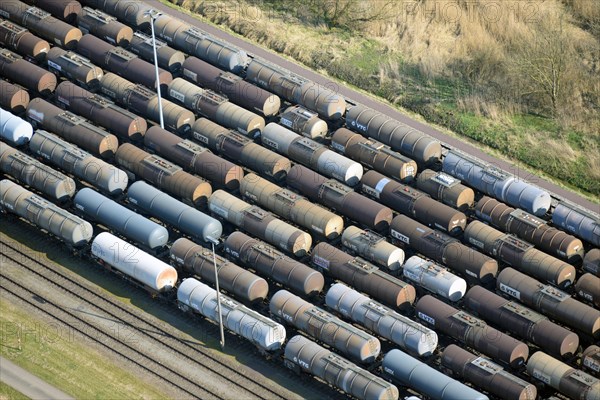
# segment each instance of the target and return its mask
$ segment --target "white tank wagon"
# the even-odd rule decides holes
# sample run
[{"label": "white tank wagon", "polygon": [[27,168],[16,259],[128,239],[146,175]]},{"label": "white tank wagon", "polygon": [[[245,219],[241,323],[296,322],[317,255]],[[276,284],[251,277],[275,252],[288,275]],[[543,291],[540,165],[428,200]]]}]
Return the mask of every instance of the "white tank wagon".
[{"label": "white tank wagon", "polygon": [[467,289],[467,284],[464,279],[455,275],[447,269],[439,265],[432,261],[429,261],[417,256],[411,256],[405,263],[403,267],[403,275],[407,278],[430,292],[437,294],[452,301],[458,301],[463,297]]},{"label": "white tank wagon", "polygon": [[31,157],[13,148],[7,144],[0,142],[0,171],[12,176],[18,180],[48,196],[59,201],[64,201],[70,198],[75,194],[76,186],[75,181],[71,178],[59,172]]},{"label": "white tank wagon", "polygon": [[143,251],[131,244],[107,232],[102,232],[95,237],[92,243],[91,250],[91,254],[124,274],[154,291],[159,292],[163,292],[168,291],[176,285],[178,276],[177,271],[171,266]]},{"label": "white tank wagon", "polygon": [[5,140],[16,146],[22,145],[28,142],[31,138],[33,134],[33,128],[29,123],[8,111],[0,108],[0,136]]},{"label": "white tank wagon", "polygon": [[8,179],[0,180],[0,205],[5,209],[25,219],[56,236],[68,244],[75,246],[81,246],[86,244],[92,239],[93,233],[92,225],[88,222],[53,204],[29,191]]},{"label": "white tank wagon", "polygon": [[88,182],[111,195],[116,195],[121,193],[127,188],[128,182],[128,177],[126,172],[96,157],[74,145],[45,130],[36,130],[35,134],[29,142],[29,147],[32,152],[48,160],[63,170],[68,172],[79,178]]},{"label": "white tank wagon", "polygon": [[579,237],[596,246],[600,247],[600,216],[587,212],[576,206],[566,203],[561,202],[554,210],[552,214],[552,220],[553,224]]},{"label": "white tank wagon", "polygon": [[542,189],[523,180],[518,179],[508,173],[477,159],[451,150],[444,158],[442,167],[443,171],[465,182],[472,187],[511,205],[525,210],[537,216],[542,216],[551,208],[551,195]]},{"label": "white tank wagon", "polygon": [[[224,326],[228,329],[250,341],[261,349],[268,351],[277,350],[281,348],[286,338],[286,330],[282,325],[241,304],[220,293],[221,313]],[[190,309],[214,322],[218,322],[217,291],[193,278],[187,278],[180,283],[177,292],[179,308],[186,312]]]},{"label": "white tank wagon", "polygon": [[169,224],[180,230],[181,232],[204,241],[214,241],[219,240],[223,230],[222,225],[218,220],[172,197],[167,194],[143,181],[137,181],[129,187],[127,194],[128,201],[156,218]]},{"label": "white tank wagon", "polygon": [[298,368],[317,377],[360,400],[398,400],[399,394],[397,387],[374,375],[342,357],[324,348],[301,335],[296,335],[290,339],[286,345],[284,356],[286,366],[291,369]]},{"label": "white tank wagon", "polygon": [[381,344],[377,338],[358,328],[345,322],[326,311],[285,290],[280,290],[271,297],[269,305],[271,314],[322,342],[363,363],[371,363],[376,359],[381,350]]},{"label": "white tank wagon", "polygon": [[436,370],[428,365],[397,349],[393,349],[385,355],[382,364],[384,373],[394,381],[399,383],[404,386],[407,386],[428,397],[435,400],[489,400],[487,396]]},{"label": "white tank wagon", "polygon": [[134,212],[93,190],[89,188],[80,189],[74,198],[74,205],[79,210],[87,217],[98,222],[132,240],[152,249],[160,248],[166,245],[168,240],[168,232],[166,228]]},{"label": "white tank wagon", "polygon": [[354,226],[349,226],[344,231],[342,235],[342,244],[353,251],[358,255],[367,260],[391,270],[398,270],[404,262],[405,254],[403,250],[386,241],[384,237],[370,230],[364,230]]},{"label": "white tank wagon", "polygon": [[329,288],[325,300],[327,306],[335,311],[381,336],[395,343],[403,349],[420,356],[426,356],[432,354],[438,345],[438,337],[436,332],[400,314],[392,309],[377,302],[349,287],[341,283],[336,283]]},{"label": "white tank wagon", "polygon": [[261,138],[263,146],[273,150],[320,173],[332,178],[336,179],[347,185],[354,186],[359,183],[363,175],[363,169],[362,165],[340,154],[328,149],[325,145],[316,142],[309,138],[301,136],[282,126],[275,123],[269,123],[263,130]]}]

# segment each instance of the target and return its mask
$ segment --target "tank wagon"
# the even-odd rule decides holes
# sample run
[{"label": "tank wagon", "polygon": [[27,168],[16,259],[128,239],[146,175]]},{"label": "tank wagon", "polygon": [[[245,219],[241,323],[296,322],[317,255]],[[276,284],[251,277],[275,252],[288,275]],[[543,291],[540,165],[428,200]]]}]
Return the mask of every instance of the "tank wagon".
[{"label": "tank wagon", "polygon": [[130,27],[118,22],[116,18],[105,13],[99,10],[88,7],[83,7],[82,11],[77,20],[77,24],[84,34],[92,34],[103,40],[105,40],[112,44],[123,47],[127,47],[132,40],[133,35],[133,31]]},{"label": "tank wagon", "polygon": [[553,224],[567,231],[596,246],[600,246],[600,216],[589,213],[574,205],[562,202],[557,205],[552,214],[552,220]]},{"label": "tank wagon", "polygon": [[67,51],[59,47],[55,46],[48,53],[47,61],[49,70],[62,75],[84,87],[95,91],[99,86],[99,82],[104,73],[102,69],[96,66],[88,59],[72,51]]},{"label": "tank wagon", "polygon": [[527,365],[527,371],[530,375],[557,390],[561,393],[572,399],[581,400],[596,400],[600,399],[600,380],[582,371],[577,370],[558,360],[540,351],[532,355]]},{"label": "tank wagon", "polygon": [[226,72],[214,66],[195,57],[189,57],[182,62],[182,74],[185,78],[202,87],[213,91],[221,93],[225,96],[232,102],[252,111],[257,112],[267,117],[276,115],[279,111],[281,104],[279,97],[265,90],[245,81],[240,77],[230,72]]},{"label": "tank wagon", "polygon": [[303,295],[310,296],[318,294],[322,291],[324,284],[324,278],[321,273],[287,256],[273,246],[259,240],[253,238],[239,231],[235,231],[228,236],[224,243],[224,251],[233,259],[239,262],[244,266],[256,270],[259,274],[266,276],[292,290]]},{"label": "tank wagon", "polygon": [[238,132],[227,129],[205,118],[199,118],[194,124],[192,128],[192,137],[197,141],[205,145],[210,149],[231,159],[247,167],[261,175],[265,175],[273,178],[279,180],[283,179],[291,168],[291,163],[288,159],[257,144],[251,139]]},{"label": "tank wagon", "polygon": [[590,273],[587,273],[579,277],[575,285],[575,291],[578,297],[594,305],[595,307],[600,308],[600,278],[597,277]]},{"label": "tank wagon", "polygon": [[158,83],[153,65],[141,59],[136,55],[122,48],[114,46],[102,40],[91,34],[87,34],[82,37],[77,46],[77,52],[82,55],[88,58],[97,65],[118,75],[131,82],[140,84],[155,90],[157,84],[161,85],[161,90],[166,90],[167,86],[173,79],[171,73],[162,69],[159,69]]},{"label": "tank wagon", "polygon": [[231,45],[212,36],[198,28],[166,14],[164,14],[156,19],[155,24],[156,35],[166,41],[174,47],[191,55],[197,57],[226,70],[236,73],[241,73],[249,61],[246,52]]},{"label": "tank wagon", "polygon": [[545,285],[534,279],[518,271],[508,267],[499,274],[496,281],[496,288],[500,291],[541,312],[549,317],[561,322],[590,336],[600,336],[600,311],[578,301],[567,294],[549,285]]},{"label": "tank wagon", "polygon": [[286,181],[288,185],[295,189],[313,201],[317,201],[322,204],[355,221],[361,225],[379,232],[386,231],[389,227],[393,214],[391,209],[376,202],[356,192],[351,188],[341,183],[334,179],[329,179],[301,165],[295,165],[289,170]]},{"label": "tank wagon", "polygon": [[413,160],[393,150],[388,146],[374,140],[366,138],[359,134],[351,131],[345,128],[339,128],[333,135],[331,139],[331,147],[335,150],[356,161],[367,167],[386,175],[402,181],[412,181],[417,173],[417,163]]},{"label": "tank wagon", "polygon": [[260,116],[228,101],[226,97],[212,91],[203,89],[196,85],[181,78],[175,78],[169,85],[168,93],[170,98],[198,114],[211,119],[228,128],[235,129],[250,136],[254,136],[258,132],[264,129],[265,123],[264,119]]},{"label": "tank wagon", "polygon": [[391,341],[407,351],[420,356],[427,356],[432,354],[437,347],[438,339],[436,332],[371,299],[355,290],[341,283],[336,283],[330,287],[326,295],[326,306],[356,323],[360,324],[369,330]]},{"label": "tank wagon", "polygon": [[572,265],[544,253],[536,249],[530,244],[510,234],[505,234],[479,221],[473,220],[466,228],[464,234],[464,241],[487,254],[529,275],[559,287],[569,287],[575,280],[576,271]]},{"label": "tank wagon", "polygon": [[148,153],[129,143],[121,144],[115,154],[115,159],[117,164],[139,177],[148,181],[165,191],[192,204],[197,205],[206,204],[207,199],[212,193],[212,187],[206,180],[186,172],[179,166],[153,154]]},{"label": "tank wagon", "polygon": [[0,170],[5,173],[12,176],[21,182],[52,198],[62,202],[70,198],[75,194],[76,186],[75,181],[71,178],[51,168],[31,157],[13,148],[7,144],[0,142]]},{"label": "tank wagon", "polygon": [[102,232],[95,237],[92,243],[91,250],[91,254],[122,273],[154,292],[165,292],[170,290],[176,286],[178,275],[176,270],[171,266],[143,251],[131,244],[107,232]]},{"label": "tank wagon", "polygon": [[318,114],[298,105],[293,105],[284,110],[280,115],[279,124],[284,126],[296,133],[312,139],[322,138],[327,135],[328,128],[327,123],[319,118]]},{"label": "tank wagon", "polygon": [[143,181],[137,181],[130,186],[127,191],[127,197],[129,202],[150,215],[175,227],[183,233],[190,235],[191,237],[198,238],[204,241],[218,241],[222,233],[222,226],[220,222],[196,209],[185,204],[164,193]]},{"label": "tank wagon", "polygon": [[419,174],[416,181],[417,188],[443,203],[459,210],[464,211],[470,208],[474,205],[474,200],[475,194],[472,189],[461,184],[459,180],[447,174],[426,169]]},{"label": "tank wagon", "polygon": [[498,263],[489,257],[465,246],[456,239],[430,228],[403,215],[398,215],[392,222],[390,228],[390,235],[399,241],[413,248],[425,256],[445,265],[454,271],[459,272],[471,280],[479,281],[483,283],[491,281],[496,275],[498,270]]},{"label": "tank wagon", "polygon": [[[156,44],[158,66],[168,71],[177,76],[181,74],[182,66],[186,59],[185,54],[170,47],[164,42],[157,39]],[[154,54],[152,37],[140,31],[136,31],[130,40],[128,50],[136,54],[143,59],[154,64]]]},{"label": "tank wagon", "polygon": [[25,60],[19,55],[9,50],[0,47],[0,74],[13,82],[33,91],[46,95],[55,91],[57,84],[57,78],[53,73],[46,70]]},{"label": "tank wagon", "polygon": [[455,302],[461,299],[464,295],[467,289],[467,284],[465,280],[453,274],[445,268],[431,261],[415,256],[411,256],[405,263],[403,267],[403,276],[427,290],[438,295]]},{"label": "tank wagon", "polygon": [[600,249],[592,249],[587,252],[584,258],[583,265],[583,269],[593,274],[598,277],[600,277]]},{"label": "tank wagon", "polygon": [[63,110],[48,102],[40,98],[34,98],[29,104],[27,108],[26,114],[29,120],[33,121],[34,125],[39,126],[59,135],[63,138],[96,155],[107,158],[113,156],[118,147],[118,140],[116,136],[90,123],[84,118],[78,116],[68,111]]},{"label": "tank wagon", "polygon": [[528,359],[529,349],[526,344],[503,333],[488,325],[482,320],[473,316],[465,311],[459,310],[429,295],[424,295],[415,306],[417,318],[423,321],[428,325],[434,327],[437,332],[445,334],[490,357],[514,367],[520,366]]},{"label": "tank wagon", "polygon": [[388,178],[376,171],[372,170],[365,173],[362,182],[361,191],[373,197],[384,204],[391,207],[402,214],[406,215],[419,221],[430,227],[435,227],[445,232],[452,234],[460,233],[466,227],[466,215],[446,205],[440,203],[430,197],[426,194],[410,187]]},{"label": "tank wagon", "polygon": [[[19,117],[0,107],[0,137],[14,145],[20,146],[28,142],[31,138],[33,134],[33,129],[31,125]],[[2,90],[5,86],[3,84],[1,88]]]},{"label": "tank wagon", "polygon": [[[221,313],[223,324],[226,328],[246,339],[264,351],[273,351],[281,348],[286,338],[285,328],[280,324],[220,293]],[[217,291],[193,278],[187,278],[180,283],[177,292],[178,307],[184,311],[191,310],[202,315],[213,322],[219,322],[217,299]]]},{"label": "tank wagon", "polygon": [[[29,94],[19,86],[15,85],[4,80],[0,79],[0,108],[1,112],[5,111],[1,109],[5,109],[9,112],[19,113],[25,110],[29,104],[30,98]],[[8,115],[6,117],[0,118],[0,121],[4,122]]]},{"label": "tank wagon", "polygon": [[574,333],[550,321],[547,317],[532,310],[516,302],[504,298],[479,286],[473,286],[467,293],[464,299],[464,304],[467,308],[496,326],[530,342],[535,344],[545,351],[563,357],[576,354],[579,344],[579,337]]},{"label": "tank wagon", "polygon": [[30,33],[27,29],[7,20],[0,20],[0,43],[1,45],[22,55],[28,57],[41,61],[45,58],[50,46],[48,42]]},{"label": "tank wagon", "polygon": [[39,7],[44,10],[50,12],[54,16],[68,23],[74,23],[81,12],[82,8],[80,2],[73,0],[25,0],[24,2],[31,5]]},{"label": "tank wagon", "polygon": [[379,340],[373,336],[343,321],[326,311],[285,290],[279,290],[270,299],[269,308],[272,315],[310,335],[320,341],[338,350],[342,353],[363,363],[372,363],[380,353],[381,347]]},{"label": "tank wagon", "polygon": [[203,281],[215,284],[215,274],[213,261],[213,257],[216,258],[220,287],[239,298],[250,302],[261,301],[266,298],[269,290],[266,280],[257,276],[251,272],[246,270],[218,255],[216,255],[210,250],[194,243],[186,238],[180,238],[174,242],[170,249],[170,257],[174,264],[200,277]]},{"label": "tank wagon", "polygon": [[549,193],[523,180],[518,179],[508,173],[475,158],[455,151],[450,151],[443,160],[443,171],[455,177],[464,181],[469,185],[486,194],[509,204],[523,209],[540,217],[550,210],[551,198]]},{"label": "tank wagon", "polygon": [[312,242],[311,236],[307,233],[287,223],[280,220],[270,213],[256,206],[254,206],[222,190],[217,190],[211,196],[208,201],[208,207],[210,211],[251,234],[276,246],[282,250],[289,252],[297,256],[304,256],[310,249]]},{"label": "tank wagon", "polygon": [[581,358],[581,362],[584,367],[590,369],[591,373],[596,375],[600,374],[600,347],[596,345],[589,345],[582,353]]},{"label": "tank wagon", "polygon": [[393,349],[387,353],[383,359],[382,367],[385,374],[394,381],[414,389],[432,399],[439,400],[488,400],[487,396],[464,384],[434,369],[428,365],[398,349]]},{"label": "tank wagon", "polygon": [[360,256],[367,260],[391,270],[398,270],[404,262],[405,255],[403,250],[387,242],[385,238],[377,233],[370,230],[364,230],[354,226],[349,226],[344,231],[342,235],[342,244]]},{"label": "tank wagon", "polygon": [[346,118],[346,126],[350,129],[390,146],[392,150],[399,151],[406,156],[414,160],[418,163],[427,165],[437,162],[441,159],[441,144],[431,137],[418,130],[398,121],[393,120],[379,112],[362,105],[358,105],[350,108],[347,113]]},{"label": "tank wagon", "polygon": [[232,190],[238,189],[240,181],[244,174],[243,169],[237,165],[214,154],[209,150],[190,140],[185,140],[157,126],[153,126],[147,131],[144,137],[144,145],[151,150],[170,161],[179,164],[185,170],[195,173],[217,185]]},{"label": "tank wagon", "polygon": [[[142,85],[136,85],[112,73],[106,73],[101,81],[101,92],[115,100],[118,103],[128,108],[133,112],[143,117],[156,121],[160,120],[158,101],[158,97],[156,92]],[[181,133],[189,131],[194,122],[195,118],[193,112],[173,103],[163,97],[161,101],[164,117],[164,128]]]},{"label": "tank wagon", "polygon": [[442,354],[441,361],[442,365],[452,370],[456,376],[463,380],[467,380],[476,386],[495,396],[504,400],[536,400],[537,396],[537,390],[536,386],[517,377],[509,373],[501,366],[484,357],[480,357],[469,352],[453,344],[445,348]]},{"label": "tank wagon", "polygon": [[[17,0],[0,2],[0,10],[5,18],[23,26],[38,35],[42,38],[52,43],[68,49],[74,49],[82,36],[82,32],[78,29],[54,17],[48,12],[36,7],[32,7],[29,5]],[[46,6],[50,6],[53,1],[49,1]]]},{"label": "tank wagon", "polygon": [[477,217],[489,223],[493,226],[503,231],[514,234],[520,238],[535,245],[545,252],[561,258],[570,260],[584,257],[583,256],[584,249],[582,241],[577,238],[551,226],[547,225],[545,221],[523,210],[513,208],[494,199],[484,196],[477,203],[475,207],[475,213]]},{"label": "tank wagon", "polygon": [[240,185],[240,192],[243,197],[251,200],[259,205],[296,224],[328,239],[333,239],[339,236],[343,230],[343,218],[326,209],[287,189],[282,188],[253,173],[244,176]]},{"label": "tank wagon", "polygon": [[150,6],[140,1],[128,0],[81,0],[80,3],[93,8],[97,8],[107,13],[116,17],[121,21],[132,27],[145,31],[150,28],[151,21],[151,17],[144,12],[152,9]]},{"label": "tank wagon", "polygon": [[88,182],[111,195],[116,195],[121,193],[127,188],[128,182],[128,177],[125,171],[123,171],[108,163],[95,157],[76,146],[61,139],[57,136],[49,132],[42,130],[37,130],[29,143],[30,150],[35,154],[46,159],[64,171],[68,172],[81,179]]},{"label": "tank wagon", "polygon": [[36,195],[8,179],[5,179],[0,182],[0,206],[5,209],[21,217],[56,236],[60,239],[68,244],[75,246],[83,246],[91,240],[93,235],[93,229],[90,223],[53,204],[41,197]]},{"label": "tank wagon", "polygon": [[414,302],[416,295],[414,287],[380,270],[374,265],[359,257],[354,257],[322,241],[313,248],[310,261],[319,268],[325,271],[334,278],[340,280],[382,302],[393,307],[406,308]]},{"label": "tank wagon", "polygon": [[398,389],[393,385],[315,343],[303,336],[297,335],[289,340],[286,346],[284,356],[286,366],[291,369],[300,369],[313,375],[352,396],[360,400],[397,400],[399,396]]},{"label": "tank wagon", "polygon": [[339,119],[344,116],[346,109],[346,102],[343,97],[332,90],[328,88],[311,81],[307,80],[284,69],[257,58],[253,58],[248,65],[246,72],[246,80],[274,93],[294,104],[298,104],[316,112],[322,117],[326,119]]},{"label": "tank wagon", "polygon": [[156,249],[165,246],[168,240],[168,231],[162,226],[130,210],[110,199],[89,188],[80,189],[74,198],[74,204],[76,208],[87,217],[98,222],[116,232],[151,249]]},{"label": "tank wagon", "polygon": [[264,129],[261,136],[261,140],[263,145],[300,163],[312,169],[329,177],[334,178],[350,186],[354,186],[359,183],[363,175],[363,169],[360,164],[328,149],[325,145],[317,143],[311,139],[299,135],[286,128],[275,123],[269,123]]}]

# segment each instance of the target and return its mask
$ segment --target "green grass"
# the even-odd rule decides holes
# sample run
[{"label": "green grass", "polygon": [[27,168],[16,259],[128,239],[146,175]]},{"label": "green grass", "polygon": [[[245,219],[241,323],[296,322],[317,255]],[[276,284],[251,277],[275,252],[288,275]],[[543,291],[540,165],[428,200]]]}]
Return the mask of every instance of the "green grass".
[{"label": "green grass", "polygon": [[0,382],[0,400],[29,400],[29,398],[24,395],[10,386],[2,382]]}]

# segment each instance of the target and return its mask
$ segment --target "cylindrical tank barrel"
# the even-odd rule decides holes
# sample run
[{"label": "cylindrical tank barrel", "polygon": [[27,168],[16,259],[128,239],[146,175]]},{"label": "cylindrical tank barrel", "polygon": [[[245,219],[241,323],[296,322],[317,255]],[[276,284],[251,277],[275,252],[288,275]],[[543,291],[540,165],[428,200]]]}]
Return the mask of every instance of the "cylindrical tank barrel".
[{"label": "cylindrical tank barrel", "polygon": [[596,345],[590,345],[582,352],[581,357],[581,362],[584,367],[592,371],[592,374],[596,374],[597,377],[600,373],[600,347]]},{"label": "cylindrical tank barrel", "polygon": [[128,177],[125,171],[123,171],[108,163],[95,157],[76,146],[65,141],[52,133],[42,130],[36,130],[35,134],[29,142],[29,148],[35,154],[49,160],[55,165],[79,178],[84,180],[112,195],[120,194],[127,188],[128,182]]},{"label": "cylindrical tank barrel", "polygon": [[575,285],[575,289],[577,296],[594,305],[595,307],[600,308],[600,278],[597,277],[590,273],[586,273],[579,277]]},{"label": "cylindrical tank barrel", "polygon": [[279,97],[259,87],[245,81],[240,77],[229,72],[226,72],[210,64],[195,57],[188,57],[183,63],[183,76],[201,87],[221,93],[227,97],[230,101],[245,108],[259,113],[266,116],[271,116],[276,115],[279,111],[281,103]]},{"label": "cylindrical tank barrel", "polygon": [[280,187],[255,174],[246,174],[241,182],[240,192],[244,198],[250,199],[259,205],[300,226],[320,235],[324,236],[328,239],[332,239],[340,235],[343,229],[343,219],[339,216],[324,208],[309,201],[305,198],[289,190]]},{"label": "cylindrical tank barrel", "polygon": [[525,240],[535,245],[545,252],[552,255],[569,260],[583,257],[584,248],[581,240],[558,229],[548,226],[545,221],[523,210],[512,208],[490,197],[484,196],[477,203],[475,207],[476,216],[503,231],[512,233]]},{"label": "cylindrical tank barrel", "polygon": [[5,173],[14,177],[18,180],[35,189],[59,201],[64,201],[70,198],[75,194],[76,186],[75,181],[71,178],[51,168],[31,157],[13,148],[7,144],[0,142],[0,170]]},{"label": "cylindrical tank barrel", "polygon": [[330,287],[326,295],[326,305],[337,312],[370,330],[393,342],[409,352],[422,356],[431,355],[438,345],[438,338],[436,332],[371,299],[357,291],[341,283],[336,283]]},{"label": "cylindrical tank barrel", "polygon": [[137,181],[130,186],[127,191],[127,196],[130,203],[141,209],[160,220],[165,222],[175,227],[184,233],[196,238],[206,241],[218,241],[222,233],[222,226],[220,222],[196,209],[185,204],[164,193],[143,181]]},{"label": "cylindrical tank barrel", "polygon": [[76,246],[81,246],[86,244],[92,239],[93,233],[92,225],[88,222],[59,207],[13,182],[7,179],[5,179],[0,182],[0,206],[14,213],[53,234],[69,244]]},{"label": "cylindrical tank barrel", "polygon": [[152,10],[151,6],[142,2],[133,0],[80,0],[81,4],[100,9],[109,14],[115,16],[120,20],[130,26],[144,31],[150,29],[151,17],[147,11]]},{"label": "cylindrical tank barrel", "polygon": [[472,189],[461,184],[459,180],[449,175],[442,172],[436,172],[428,169],[421,172],[417,178],[417,188],[432,196],[434,198],[454,208],[464,211],[473,206],[475,194]]},{"label": "cylindrical tank barrel", "polygon": [[47,61],[49,69],[63,75],[69,79],[77,82],[84,87],[94,90],[98,88],[100,80],[104,73],[102,69],[91,63],[88,59],[83,57],[72,51],[66,51],[55,45],[48,53]]},{"label": "cylindrical tank barrel", "polygon": [[142,244],[147,247],[153,249],[165,246],[168,240],[168,231],[162,226],[132,211],[89,188],[84,188],[79,190],[74,198],[74,207],[93,220],[98,222],[130,239]]},{"label": "cylindrical tank barrel", "polygon": [[487,396],[436,370],[417,359],[397,349],[393,349],[387,353],[383,359],[382,365],[384,373],[394,381],[414,389],[423,394],[433,399],[440,400],[488,400]]},{"label": "cylindrical tank barrel", "polygon": [[333,135],[331,139],[331,147],[352,159],[385,175],[404,181],[412,181],[417,173],[417,163],[413,160],[393,150],[388,146],[374,140],[366,138],[360,134],[351,131],[345,128],[339,128]]},{"label": "cylindrical tank barrel", "polygon": [[77,24],[84,34],[92,34],[99,38],[107,41],[110,43],[118,46],[127,47],[131,41],[133,36],[133,31],[130,27],[118,22],[116,18],[99,10],[88,7],[84,7],[80,15],[77,20]]},{"label": "cylindrical tank barrel", "polygon": [[300,335],[296,335],[289,340],[285,348],[284,359],[287,364],[299,367],[303,370],[320,378],[331,385],[360,400],[397,400],[399,395],[397,388],[379,377],[359,367],[347,360]]},{"label": "cylindrical tank barrel", "polygon": [[0,74],[14,82],[40,94],[46,95],[55,91],[57,84],[57,78],[53,73],[46,70],[25,60],[21,56],[6,49],[0,48]]},{"label": "cylindrical tank barrel", "polygon": [[49,12],[54,16],[69,23],[73,23],[81,13],[82,7],[78,1],[74,0],[24,0],[25,3],[38,7]]},{"label": "cylindrical tank barrel", "polygon": [[0,44],[24,56],[39,60],[43,60],[50,48],[50,46],[48,42],[30,33],[27,29],[7,20],[0,20]]},{"label": "cylindrical tank barrel", "polygon": [[[29,103],[30,99],[29,93],[19,86],[15,85],[4,80],[0,79],[0,107],[10,112],[20,113],[26,109]],[[4,117],[1,123],[4,124]]]},{"label": "cylindrical tank barrel", "polygon": [[344,231],[342,235],[342,244],[353,251],[360,256],[379,265],[391,270],[398,270],[404,262],[405,255],[403,250],[386,241],[384,237],[370,230],[363,230],[355,226],[349,226]]},{"label": "cylindrical tank barrel", "polygon": [[567,287],[574,283],[576,272],[573,266],[544,253],[536,249],[528,243],[511,235],[503,233],[479,221],[473,220],[466,228],[464,234],[464,240],[485,253],[529,275],[560,287]]},{"label": "cylindrical tank barrel", "polygon": [[325,242],[321,242],[315,246],[312,251],[311,258],[312,263],[325,271],[333,277],[342,281],[386,304],[395,307],[405,308],[414,302],[416,295],[414,287],[393,276],[381,271],[374,265],[359,257],[354,257],[332,246]]},{"label": "cylindrical tank barrel", "polygon": [[536,400],[537,396],[537,390],[536,386],[517,377],[504,370],[503,367],[484,357],[480,357],[451,343],[442,353],[441,361],[442,365],[452,370],[461,380],[465,379],[489,393],[494,395],[503,400]]},{"label": "cylindrical tank barrel", "polygon": [[600,336],[600,311],[591,307],[572,298],[567,294],[549,285],[543,285],[538,281],[518,271],[508,267],[503,270],[497,277],[496,284],[497,289],[552,318],[589,335],[594,336]]},{"label": "cylindrical tank barrel", "polygon": [[595,275],[595,276],[600,277],[600,249],[592,249],[586,253],[583,263],[583,269]]},{"label": "cylindrical tank barrel", "polygon": [[287,107],[280,115],[279,125],[280,124],[301,135],[313,139],[326,137],[328,129],[327,123],[319,118],[318,114],[298,105]]},{"label": "cylindrical tank barrel", "polygon": [[285,290],[279,290],[270,299],[269,307],[271,314],[292,325],[345,354],[361,362],[368,363],[373,362],[380,352],[381,348],[379,340],[373,336],[343,321],[322,309]]},{"label": "cylindrical tank barrel", "polygon": [[357,193],[351,188],[333,179],[329,179],[301,165],[294,165],[289,171],[287,177],[287,184],[291,187],[299,191],[313,201],[317,201],[326,206],[370,229],[373,229],[379,232],[387,231],[393,215],[392,210],[388,207],[382,205],[362,195]]},{"label": "cylindrical tank barrel", "polygon": [[559,203],[552,213],[552,221],[554,225],[558,226],[596,246],[600,246],[600,216],[592,214],[576,206],[565,203]]},{"label": "cylindrical tank barrel", "polygon": [[[162,68],[177,76],[180,74],[185,59],[185,54],[166,45],[166,43],[157,39],[156,42],[156,48],[158,65]],[[136,31],[131,39],[131,42],[128,49],[143,59],[152,63],[154,63],[154,50],[152,37],[142,32]]]},{"label": "cylindrical tank barrel", "polygon": [[582,371],[577,370],[558,360],[540,351],[532,355],[527,365],[527,370],[528,374],[552,387],[568,397],[572,399],[583,400],[596,400],[600,399],[600,380]]},{"label": "cylindrical tank barrel", "polygon": [[15,145],[19,146],[28,142],[32,136],[33,130],[32,125],[10,112],[0,108],[0,136],[5,140]]},{"label": "cylindrical tank barrel", "polygon": [[207,149],[190,140],[185,140],[180,137],[157,126],[153,126],[147,131],[144,137],[144,143],[146,147],[169,160],[177,163],[186,170],[193,172],[211,181],[217,185],[232,190],[239,188],[239,183],[244,174],[242,168],[235,164],[217,156]]},{"label": "cylindrical tank barrel", "polygon": [[220,287],[225,290],[240,298],[251,302],[258,301],[262,301],[268,294],[268,285],[265,279],[259,277],[251,272],[246,270],[218,255],[216,255],[209,249],[196,244],[185,238],[180,238],[174,242],[170,249],[170,256],[172,261],[177,265],[197,275],[204,281],[215,284],[215,273],[213,261],[214,256],[216,260]]},{"label": "cylindrical tank barrel", "polygon": [[258,207],[252,205],[222,190],[217,190],[211,196],[208,202],[208,206],[211,212],[223,218],[229,222],[245,230],[252,235],[256,236],[276,246],[297,256],[304,256],[309,250],[313,241],[309,234],[289,224],[278,219],[270,213]]},{"label": "cylindrical tank barrel", "polygon": [[228,236],[224,243],[224,251],[231,257],[238,261],[244,266],[255,269],[261,275],[266,276],[298,293],[309,296],[317,294],[323,289],[324,283],[324,276],[319,272],[287,256],[273,246],[253,238],[239,231],[235,231]]},{"label": "cylindrical tank barrel", "polygon": [[479,286],[473,286],[467,293],[464,299],[465,306],[483,318],[499,327],[535,344],[544,350],[562,357],[568,355],[576,354],[579,343],[579,337],[574,333],[552,322],[546,317],[518,303],[504,298]]},{"label": "cylindrical tank barrel", "polygon": [[465,280],[453,274],[446,269],[430,261],[425,260],[417,256],[411,256],[405,263],[403,267],[403,275],[410,280],[429,291],[437,294],[452,301],[458,301],[463,297],[467,289],[467,284]]},{"label": "cylindrical tank barrel", "polygon": [[390,228],[390,236],[413,248],[425,256],[443,264],[455,271],[462,273],[467,277],[483,282],[491,281],[496,276],[498,269],[498,262],[464,245],[457,240],[443,233],[434,230],[404,215],[398,215],[392,222]]}]

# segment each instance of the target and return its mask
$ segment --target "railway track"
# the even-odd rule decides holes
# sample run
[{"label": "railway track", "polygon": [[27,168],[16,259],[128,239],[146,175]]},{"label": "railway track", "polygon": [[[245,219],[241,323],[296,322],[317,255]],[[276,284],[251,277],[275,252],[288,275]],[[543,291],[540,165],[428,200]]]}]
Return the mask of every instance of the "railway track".
[{"label": "railway track", "polygon": [[[106,314],[127,326],[181,358],[202,369],[206,370],[248,394],[246,398],[269,399],[287,399],[284,396],[264,384],[252,380],[209,353],[177,338],[157,324],[147,320],[130,310],[126,306],[79,283],[62,272],[42,263],[20,250],[9,241],[2,238],[1,243],[6,249],[23,258],[22,262],[16,256],[3,252],[3,256],[65,292]],[[74,325],[65,321],[68,317],[55,316],[56,312],[49,312],[48,308],[59,309],[59,315],[65,315],[87,325],[92,329],[99,332],[102,339],[107,337],[116,344],[116,348],[92,337],[97,342],[159,377],[171,383],[180,390],[195,397],[225,399],[219,394],[211,391],[180,373],[161,364],[139,350],[115,339],[110,335],[74,314],[47,300],[44,305],[31,302],[24,293],[29,292],[43,298],[32,290],[24,287],[6,274],[1,273],[3,289],[44,312],[70,326]],[[152,369],[146,365],[152,365],[157,367]],[[126,353],[135,353],[135,357]],[[19,288],[12,290],[12,286]],[[87,336],[91,335],[81,332]]]}]

